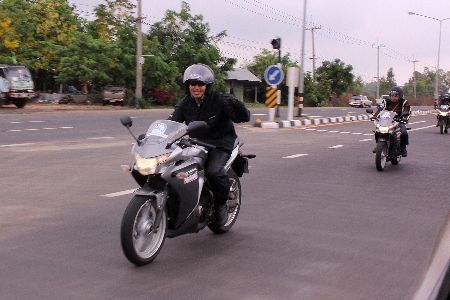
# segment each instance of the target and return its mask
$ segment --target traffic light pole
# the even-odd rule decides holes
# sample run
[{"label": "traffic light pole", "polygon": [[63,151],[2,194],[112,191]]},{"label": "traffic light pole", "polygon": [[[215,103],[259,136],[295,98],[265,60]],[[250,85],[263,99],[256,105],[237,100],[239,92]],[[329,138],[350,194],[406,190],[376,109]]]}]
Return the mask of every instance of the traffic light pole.
[{"label": "traffic light pole", "polygon": [[[271,44],[273,48],[274,49],[278,50],[278,64],[277,64],[281,71],[281,38],[275,38],[277,39],[272,39]],[[279,110],[280,110],[279,106],[281,105],[281,85],[280,83],[277,87],[278,91],[277,92],[277,105],[275,111],[275,116],[276,118],[280,118],[280,114]]]}]

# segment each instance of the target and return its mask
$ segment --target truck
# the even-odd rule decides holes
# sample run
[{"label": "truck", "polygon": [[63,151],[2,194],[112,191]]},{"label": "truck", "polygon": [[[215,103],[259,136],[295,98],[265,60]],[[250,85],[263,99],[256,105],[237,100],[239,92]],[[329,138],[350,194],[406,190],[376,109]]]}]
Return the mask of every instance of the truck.
[{"label": "truck", "polygon": [[18,108],[22,108],[26,105],[27,101],[35,97],[36,95],[34,87],[34,83],[30,72],[28,68],[24,66],[0,65],[0,89],[1,93],[0,98],[0,105],[14,104]]}]

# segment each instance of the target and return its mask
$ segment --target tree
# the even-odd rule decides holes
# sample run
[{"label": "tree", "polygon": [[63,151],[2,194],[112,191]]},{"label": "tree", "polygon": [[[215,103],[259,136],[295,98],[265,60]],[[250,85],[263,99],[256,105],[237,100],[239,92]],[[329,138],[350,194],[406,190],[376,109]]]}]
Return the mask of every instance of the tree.
[{"label": "tree", "polygon": [[[214,70],[216,77],[215,86],[220,89],[224,89],[224,80],[226,72],[231,70],[237,60],[231,58],[227,58],[221,55],[219,50],[215,44],[222,39],[226,34],[225,30],[215,35],[210,35],[210,31],[209,24],[203,22],[203,16],[199,15],[192,15],[188,3],[182,1],[180,13],[168,9],[162,21],[153,24],[148,34],[148,38],[150,43],[150,50],[154,51],[161,58],[155,58],[152,62],[158,63],[161,68],[169,70],[169,76],[144,73],[148,79],[147,86],[158,86],[164,83],[168,86],[181,86],[181,80],[184,70],[190,65],[196,63],[202,63],[208,65]],[[177,75],[176,82],[174,81],[173,75]]]},{"label": "tree", "polygon": [[[434,92],[435,72],[432,72],[429,68],[425,67],[423,73],[416,71],[416,90],[417,98],[433,98]],[[403,90],[406,97],[412,98],[414,94],[414,78],[410,78],[408,82],[404,86]]]},{"label": "tree", "polygon": [[352,73],[353,67],[350,65],[345,65],[345,63],[339,59],[336,59],[332,62],[328,61],[324,61],[320,67],[316,71],[316,78],[319,88],[320,92],[328,95],[329,96],[333,95],[340,96],[349,90],[353,82],[354,76]]},{"label": "tree", "polygon": [[396,79],[395,81],[395,76],[393,72],[393,68],[389,68],[387,72],[387,73],[386,77],[384,77],[380,78],[380,85],[379,89],[380,95],[384,94],[388,94],[392,87],[397,86]]}]

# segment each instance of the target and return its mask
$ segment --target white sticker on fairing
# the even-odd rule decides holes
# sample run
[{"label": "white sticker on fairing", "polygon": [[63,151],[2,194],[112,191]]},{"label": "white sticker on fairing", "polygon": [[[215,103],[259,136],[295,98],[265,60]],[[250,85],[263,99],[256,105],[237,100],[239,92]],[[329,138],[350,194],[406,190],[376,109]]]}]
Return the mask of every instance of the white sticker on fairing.
[{"label": "white sticker on fairing", "polygon": [[167,134],[165,134],[165,132],[167,129],[167,125],[163,123],[158,123],[152,130],[148,135],[158,136],[163,138],[167,138]]}]

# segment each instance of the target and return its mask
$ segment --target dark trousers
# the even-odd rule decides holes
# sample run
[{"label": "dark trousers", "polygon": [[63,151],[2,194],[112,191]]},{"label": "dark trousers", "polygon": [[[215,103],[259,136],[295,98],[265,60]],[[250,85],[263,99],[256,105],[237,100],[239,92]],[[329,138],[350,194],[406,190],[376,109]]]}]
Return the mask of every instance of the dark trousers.
[{"label": "dark trousers", "polygon": [[227,152],[216,148],[209,151],[206,164],[206,175],[211,187],[214,197],[215,205],[221,205],[225,204],[228,199],[229,192],[230,186],[228,176],[224,168],[224,167],[231,155]]},{"label": "dark trousers", "polygon": [[405,146],[409,144],[409,136],[408,136],[406,124],[402,123],[399,124],[401,134],[400,136],[400,140],[401,146]]}]

